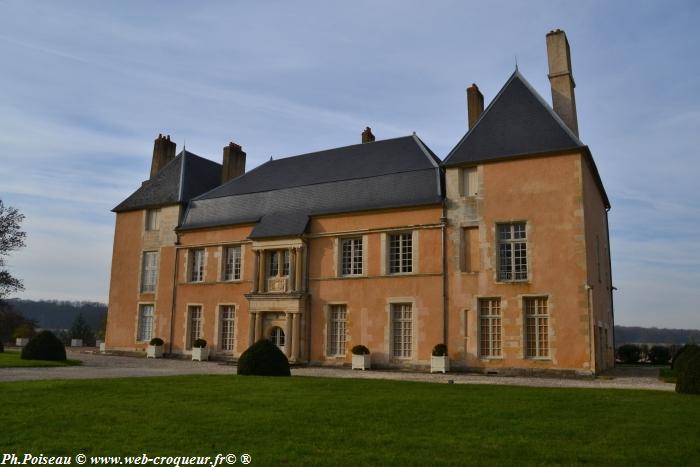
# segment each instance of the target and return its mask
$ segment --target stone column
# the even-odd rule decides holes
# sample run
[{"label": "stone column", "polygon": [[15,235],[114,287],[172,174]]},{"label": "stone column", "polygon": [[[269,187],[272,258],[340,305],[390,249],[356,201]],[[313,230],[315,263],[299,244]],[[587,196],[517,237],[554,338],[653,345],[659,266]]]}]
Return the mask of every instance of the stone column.
[{"label": "stone column", "polygon": [[254,267],[252,279],[253,286],[252,289],[252,293],[257,293],[259,289],[258,277],[259,275],[258,270],[259,272],[259,263],[260,251],[255,249],[254,254]]},{"label": "stone column", "polygon": [[255,314],[256,317],[255,322],[255,342],[256,342],[261,339],[262,335],[262,317],[261,313],[257,312]]},{"label": "stone column", "polygon": [[289,248],[289,258],[290,264],[288,282],[288,287],[289,291],[294,292],[296,291],[296,278],[297,274],[296,267],[296,253],[295,255],[296,250],[293,248]]},{"label": "stone column", "polygon": [[256,324],[256,320],[257,314],[253,312],[249,312],[249,346],[251,346],[255,342]]},{"label": "stone column", "polygon": [[304,259],[302,253],[303,251],[300,247],[295,250],[295,255],[297,259],[296,263],[295,282],[295,290],[298,292],[302,291],[302,279],[304,271],[303,268]]},{"label": "stone column", "polygon": [[294,314],[288,312],[286,313],[285,332],[285,341],[284,352],[288,359],[290,358],[291,352],[293,335],[292,326],[292,318]]},{"label": "stone column", "polygon": [[260,250],[258,260],[258,292],[266,292],[265,281],[265,250]]},{"label": "stone column", "polygon": [[293,361],[299,361],[300,323],[300,313],[292,313],[293,323],[293,338],[291,346],[291,357]]}]

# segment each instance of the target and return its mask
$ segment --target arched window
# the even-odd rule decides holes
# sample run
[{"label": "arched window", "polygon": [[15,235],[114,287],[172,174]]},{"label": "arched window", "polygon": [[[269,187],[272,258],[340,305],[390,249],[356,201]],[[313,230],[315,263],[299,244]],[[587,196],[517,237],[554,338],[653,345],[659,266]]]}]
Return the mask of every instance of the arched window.
[{"label": "arched window", "polygon": [[281,348],[285,346],[285,335],[283,330],[279,327],[273,327],[270,336],[270,340],[276,345]]}]

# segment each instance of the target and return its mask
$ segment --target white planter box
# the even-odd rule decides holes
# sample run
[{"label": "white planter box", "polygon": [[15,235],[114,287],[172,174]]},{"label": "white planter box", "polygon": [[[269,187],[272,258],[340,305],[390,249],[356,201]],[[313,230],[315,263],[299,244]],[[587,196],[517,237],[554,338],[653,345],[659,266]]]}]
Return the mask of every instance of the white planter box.
[{"label": "white planter box", "polygon": [[431,356],[431,373],[440,372],[445,373],[450,371],[449,356]]},{"label": "white planter box", "polygon": [[358,355],[352,354],[352,370],[357,369],[366,370],[371,368],[371,360],[370,355]]},{"label": "white planter box", "polygon": [[208,347],[202,348],[198,348],[194,347],[196,348],[192,348],[192,360],[195,361],[203,361],[208,360],[209,356],[209,349]]},{"label": "white planter box", "polygon": [[29,341],[31,339],[27,338],[16,338],[16,346],[21,347],[25,346]]},{"label": "white planter box", "polygon": [[82,339],[71,339],[71,347],[81,347],[83,346],[83,342]]},{"label": "white planter box", "polygon": [[99,349],[101,344],[102,344],[102,341],[100,340],[96,340],[95,347]]},{"label": "white planter box", "polygon": [[163,347],[162,345],[156,346],[152,345],[148,345],[147,349],[147,353],[146,357],[149,358],[162,358],[163,354]]},{"label": "white planter box", "polygon": [[99,349],[101,353],[104,353],[106,350],[106,346],[105,342],[101,342],[99,346]]}]

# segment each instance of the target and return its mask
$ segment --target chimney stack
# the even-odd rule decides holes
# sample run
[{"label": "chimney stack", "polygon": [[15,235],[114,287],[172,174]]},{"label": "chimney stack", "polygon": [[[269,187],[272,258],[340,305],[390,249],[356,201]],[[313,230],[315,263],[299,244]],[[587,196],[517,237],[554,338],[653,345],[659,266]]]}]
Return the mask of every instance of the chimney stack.
[{"label": "chimney stack", "polygon": [[362,133],[362,144],[372,142],[376,141],[375,140],[375,136],[373,135],[370,127],[366,127],[364,131]]},{"label": "chimney stack", "polygon": [[576,107],[574,90],[575,84],[572,73],[569,43],[564,30],[556,29],[548,33],[546,37],[549,71],[548,76],[551,84],[552,100],[553,109],[574,134],[578,136],[578,128]]},{"label": "chimney stack", "polygon": [[471,130],[483,112],[484,108],[484,100],[483,95],[476,84],[472,84],[467,90],[468,118],[468,126]]},{"label": "chimney stack", "polygon": [[223,148],[223,159],[222,176],[221,180],[222,184],[245,173],[246,154],[240,145],[230,142],[227,146]]},{"label": "chimney stack", "polygon": [[176,147],[176,143],[172,142],[169,135],[165,136],[161,134],[154,140],[154,145],[150,177],[152,180],[162,168],[175,158]]}]

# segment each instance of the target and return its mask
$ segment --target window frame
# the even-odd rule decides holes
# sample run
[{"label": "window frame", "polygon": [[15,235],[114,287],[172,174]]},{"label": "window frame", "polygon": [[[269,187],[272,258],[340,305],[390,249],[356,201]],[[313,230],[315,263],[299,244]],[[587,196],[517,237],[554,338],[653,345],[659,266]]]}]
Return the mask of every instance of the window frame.
[{"label": "window frame", "polygon": [[460,174],[461,178],[461,191],[460,195],[463,197],[473,197],[478,196],[479,192],[478,179],[478,175],[477,166],[471,167],[463,167]]},{"label": "window frame", "polygon": [[[404,275],[416,273],[414,265],[415,260],[413,252],[415,246],[414,235],[414,231],[406,231],[402,232],[392,232],[387,234],[387,275]],[[410,255],[410,270],[405,270],[406,254]],[[395,249],[393,244],[395,239],[399,239],[397,249]],[[398,251],[398,258],[394,260],[394,252]],[[394,263],[398,262],[398,270],[394,270]],[[408,248],[405,244],[407,239],[410,244]]]},{"label": "window frame", "polygon": [[[158,285],[159,261],[159,251],[155,250],[150,250],[146,251],[143,251],[142,256],[140,293],[155,293]],[[152,255],[154,258],[154,264],[148,266],[147,257]],[[153,278],[152,284],[146,281],[149,276]]]},{"label": "window frame", "polygon": [[145,231],[160,231],[160,220],[161,208],[152,208],[150,209],[146,209],[145,215],[144,226]]},{"label": "window frame", "polygon": [[[221,304],[219,307],[219,343],[218,347],[221,352],[225,353],[234,354],[237,342],[236,336],[237,309],[236,305],[232,304]],[[226,317],[226,313],[231,313],[231,317]],[[227,329],[227,324],[229,324],[231,328]],[[230,349],[227,343],[228,340],[230,343]]]},{"label": "window frame", "polygon": [[[345,357],[347,353],[347,317],[348,309],[347,304],[343,303],[328,304],[327,315],[326,357]],[[342,310],[342,318],[340,316]]]},{"label": "window frame", "polygon": [[[206,248],[190,248],[188,254],[187,283],[204,283],[206,266]],[[201,253],[201,264],[196,264],[199,253]],[[199,273],[195,272],[199,269]]]},{"label": "window frame", "polygon": [[[195,340],[199,338],[203,338],[204,318],[203,305],[199,304],[187,304],[187,321],[186,350],[191,350]],[[198,311],[197,324],[197,331],[195,334],[194,315],[193,311]]]},{"label": "window frame", "polygon": [[[339,240],[340,267],[339,270],[341,277],[353,277],[362,276],[364,273],[364,253],[364,238],[360,236],[358,237],[344,237]],[[346,257],[346,244],[351,244],[347,255]],[[346,272],[346,259],[349,263],[347,269],[350,272]]]},{"label": "window frame", "polygon": [[[414,302],[397,301],[389,303],[390,319],[390,351],[391,359],[396,360],[412,360],[414,356],[415,335],[414,328]],[[402,315],[398,318],[396,317],[397,313]],[[408,342],[405,341],[408,332]],[[404,314],[409,313],[408,319]]]},{"label": "window frame", "polygon": [[[137,315],[136,342],[149,342],[153,337],[154,332],[155,316],[155,303],[138,303]],[[144,328],[145,318],[149,318],[150,320],[149,336],[147,337],[144,336]],[[146,308],[150,308],[150,316],[146,316],[144,312]]]},{"label": "window frame", "polygon": [[[512,222],[500,222],[496,223],[495,235],[496,237],[496,252],[497,256],[496,261],[496,281],[502,283],[525,282],[529,281],[530,275],[530,270],[528,256],[528,225],[526,221],[514,221]],[[507,270],[503,268],[504,254],[504,246],[509,248],[509,265]],[[502,227],[508,227],[509,231],[509,238],[505,239],[502,238]],[[517,270],[523,266],[518,264],[519,257],[524,259],[524,270]],[[522,226],[522,230],[516,231],[516,226]],[[519,238],[515,235],[521,232],[523,236]]]},{"label": "window frame", "polygon": [[[502,302],[500,297],[479,297],[477,301],[478,325],[479,359],[503,359],[503,330],[502,321],[503,317]],[[488,331],[486,337],[484,332],[485,326]]]},{"label": "window frame", "polygon": [[[242,280],[242,276],[243,262],[242,258],[243,252],[242,245],[227,245],[222,248],[222,257],[221,282],[234,282]],[[234,254],[233,264],[229,264],[229,251],[237,251],[237,254]],[[231,266],[231,271],[228,271],[229,266]],[[230,278],[228,276],[230,272]]]},{"label": "window frame", "polygon": [[[551,360],[550,318],[549,309],[549,297],[544,295],[523,296],[523,308],[524,356],[526,359],[539,360]],[[530,331],[531,327],[531,321],[534,325],[534,348],[531,349],[532,340]],[[544,326],[544,333],[541,331]],[[531,309],[535,313],[530,313]],[[541,313],[542,309],[545,313]],[[534,353],[530,352],[534,349]]]}]

